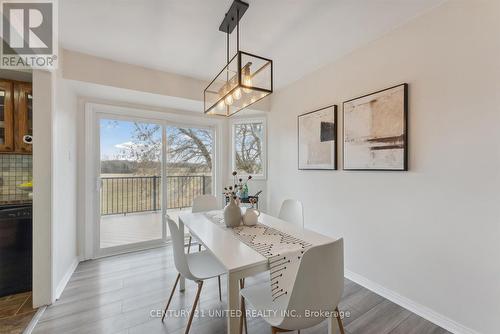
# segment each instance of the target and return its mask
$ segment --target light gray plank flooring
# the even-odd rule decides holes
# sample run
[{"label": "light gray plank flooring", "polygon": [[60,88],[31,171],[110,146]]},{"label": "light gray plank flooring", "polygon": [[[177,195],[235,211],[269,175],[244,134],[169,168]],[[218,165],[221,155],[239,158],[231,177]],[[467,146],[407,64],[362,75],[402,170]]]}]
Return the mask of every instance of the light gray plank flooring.
[{"label": "light gray plank flooring", "polygon": [[[187,321],[187,316],[167,318],[163,324],[159,318],[150,315],[156,310],[162,310],[173,285],[177,274],[174,267],[171,247],[166,247],[126,254],[80,263],[59,300],[47,308],[33,333],[38,334],[78,333],[107,334],[150,334],[163,333],[182,334]],[[353,282],[346,279],[343,297],[339,307],[341,311],[348,312],[349,316],[343,319],[347,334],[442,334],[449,333],[437,326]],[[191,334],[222,334],[226,332],[226,319],[222,316],[215,316],[217,311],[221,312],[226,309],[225,296],[225,277],[222,281],[223,293],[223,303],[218,300],[217,279],[206,281],[201,295],[199,307],[204,316],[195,318],[191,330]],[[195,297],[196,285],[188,280],[185,293],[175,293],[170,310],[189,310]],[[249,334],[270,333],[270,328],[265,321],[259,318],[255,318],[248,321]],[[325,322],[315,327],[300,332],[306,334],[318,334],[327,333],[327,324]],[[247,284],[254,284],[267,280],[266,273],[247,280]]]}]

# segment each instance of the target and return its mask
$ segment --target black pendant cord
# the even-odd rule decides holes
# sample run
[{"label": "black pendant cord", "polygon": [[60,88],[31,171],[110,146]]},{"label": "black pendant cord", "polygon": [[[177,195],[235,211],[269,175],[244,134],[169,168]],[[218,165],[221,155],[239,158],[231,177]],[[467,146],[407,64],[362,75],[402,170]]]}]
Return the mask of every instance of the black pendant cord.
[{"label": "black pendant cord", "polygon": [[227,33],[227,40],[226,57],[226,82],[228,82],[229,78],[229,41],[229,33]]},{"label": "black pendant cord", "polygon": [[227,75],[226,81],[230,80],[229,79],[229,51],[230,35],[228,31],[226,34],[226,77]]},{"label": "black pendant cord", "polygon": [[[230,41],[229,26],[228,27],[227,37],[226,40],[227,44],[226,53],[226,85],[229,85],[229,45]],[[229,105],[226,105],[226,116],[230,115],[229,114]]]},{"label": "black pendant cord", "polygon": [[239,14],[239,10],[237,10],[237,28],[236,26],[237,30],[237,52],[239,52],[239,23],[240,19]]},{"label": "black pendant cord", "polygon": [[226,49],[227,53],[226,51],[226,64],[229,64],[229,43],[230,35],[228,31],[226,34],[227,35],[226,42],[226,47],[227,45]]},{"label": "black pendant cord", "polygon": [[[237,10],[237,27],[236,25],[237,33],[237,42],[236,40],[237,46],[237,50],[236,54],[239,54],[239,49],[240,51],[239,44],[239,23],[240,19],[239,14],[239,10]],[[241,57],[242,56],[238,55],[238,64],[237,62],[238,70],[237,77],[238,81],[238,85],[241,85],[242,78],[241,77]]]}]

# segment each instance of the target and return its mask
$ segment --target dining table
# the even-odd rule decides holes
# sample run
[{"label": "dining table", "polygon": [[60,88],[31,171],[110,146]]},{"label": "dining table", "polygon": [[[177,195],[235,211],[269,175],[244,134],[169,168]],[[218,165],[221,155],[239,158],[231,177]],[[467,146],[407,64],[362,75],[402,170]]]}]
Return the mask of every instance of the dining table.
[{"label": "dining table", "polygon": [[[227,334],[234,334],[239,333],[239,321],[238,312],[240,308],[239,286],[240,280],[269,270],[268,259],[239,239],[231,229],[223,224],[215,222],[206,213],[200,212],[196,213],[186,212],[179,214],[179,229],[182,234],[187,228],[190,234],[205,247],[208,251],[212,253],[225,268],[227,272]],[[258,218],[259,223],[275,229],[315,246],[330,243],[336,239],[290,223],[262,212]],[[338,333],[338,327],[336,323],[336,319],[333,317],[328,319],[328,334]],[[178,288],[183,292],[185,288],[185,279],[181,277]]]}]

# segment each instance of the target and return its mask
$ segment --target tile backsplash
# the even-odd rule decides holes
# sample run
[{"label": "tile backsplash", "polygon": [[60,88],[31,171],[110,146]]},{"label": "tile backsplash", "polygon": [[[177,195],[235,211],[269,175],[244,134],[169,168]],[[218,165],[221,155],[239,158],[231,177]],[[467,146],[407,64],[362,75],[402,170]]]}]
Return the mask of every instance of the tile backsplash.
[{"label": "tile backsplash", "polygon": [[31,199],[28,192],[18,189],[19,184],[32,180],[32,155],[0,154],[0,203],[5,202],[9,202],[30,201]]}]

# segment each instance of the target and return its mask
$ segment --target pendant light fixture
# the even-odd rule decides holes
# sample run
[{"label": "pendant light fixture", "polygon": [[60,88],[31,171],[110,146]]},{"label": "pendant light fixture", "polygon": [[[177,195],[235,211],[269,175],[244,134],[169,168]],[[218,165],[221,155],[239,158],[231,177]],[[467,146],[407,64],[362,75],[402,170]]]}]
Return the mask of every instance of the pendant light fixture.
[{"label": "pendant light fixture", "polygon": [[[219,27],[219,31],[226,33],[226,65],[204,90],[204,113],[214,115],[230,116],[260,100],[273,92],[273,77],[272,60],[245,52],[239,50],[239,22],[250,5],[239,0],[234,0],[229,10],[225,15],[224,19]],[[229,60],[229,37],[236,27],[237,33],[237,41],[236,54]]]}]

